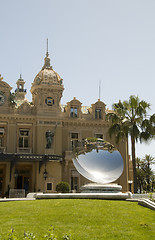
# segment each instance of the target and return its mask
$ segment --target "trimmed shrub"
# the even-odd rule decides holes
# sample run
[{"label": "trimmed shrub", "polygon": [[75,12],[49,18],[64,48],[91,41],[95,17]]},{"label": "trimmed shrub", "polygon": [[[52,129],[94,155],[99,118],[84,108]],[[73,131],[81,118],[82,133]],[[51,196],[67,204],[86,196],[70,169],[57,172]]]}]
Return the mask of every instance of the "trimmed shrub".
[{"label": "trimmed shrub", "polygon": [[56,191],[60,193],[68,193],[70,190],[70,185],[66,182],[59,182],[56,186]]}]

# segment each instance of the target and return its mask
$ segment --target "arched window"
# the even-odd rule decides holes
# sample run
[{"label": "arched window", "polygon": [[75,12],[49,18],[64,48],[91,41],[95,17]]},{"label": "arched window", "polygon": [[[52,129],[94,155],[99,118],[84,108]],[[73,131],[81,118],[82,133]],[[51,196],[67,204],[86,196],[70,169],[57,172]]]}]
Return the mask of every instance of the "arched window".
[{"label": "arched window", "polygon": [[77,112],[77,107],[71,107],[70,110],[70,117],[74,117],[73,118],[75,117],[76,119],[77,115],[78,111]]},{"label": "arched window", "polygon": [[96,108],[95,111],[95,118],[97,119],[101,119],[101,109],[100,108]]}]

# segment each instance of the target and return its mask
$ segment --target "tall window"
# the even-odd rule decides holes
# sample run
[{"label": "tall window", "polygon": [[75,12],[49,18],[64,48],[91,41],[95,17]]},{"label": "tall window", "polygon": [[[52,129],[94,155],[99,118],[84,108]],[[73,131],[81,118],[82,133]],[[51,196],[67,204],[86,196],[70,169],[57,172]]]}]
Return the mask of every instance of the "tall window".
[{"label": "tall window", "polygon": [[70,117],[77,117],[77,108],[75,107],[71,107],[70,110]]},{"label": "tall window", "polygon": [[95,110],[95,118],[97,119],[101,119],[101,109],[97,108]]},{"label": "tall window", "polygon": [[71,140],[72,148],[76,147],[78,143],[78,133],[71,133]]},{"label": "tall window", "polygon": [[0,128],[0,147],[3,147],[4,145],[4,128]]},{"label": "tall window", "polygon": [[73,190],[78,191],[79,189],[79,174],[76,170],[72,170],[71,173],[71,190]]},{"label": "tall window", "polygon": [[49,183],[48,181],[47,186],[47,190],[50,191],[52,190],[52,183],[51,182]]},{"label": "tall window", "polygon": [[22,148],[28,148],[29,146],[29,130],[27,129],[20,129],[19,134],[19,147]]}]

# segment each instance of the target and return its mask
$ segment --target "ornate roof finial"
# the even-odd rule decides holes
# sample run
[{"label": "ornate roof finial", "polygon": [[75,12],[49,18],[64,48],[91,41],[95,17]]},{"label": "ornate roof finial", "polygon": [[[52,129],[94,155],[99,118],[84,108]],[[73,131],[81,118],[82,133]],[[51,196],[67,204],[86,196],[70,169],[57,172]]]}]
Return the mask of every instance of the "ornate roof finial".
[{"label": "ornate roof finial", "polygon": [[19,81],[24,81],[22,78],[22,74],[20,72],[20,76],[18,80]]},{"label": "ornate roof finial", "polygon": [[0,73],[0,81],[4,80],[3,79],[3,76],[2,78]]}]

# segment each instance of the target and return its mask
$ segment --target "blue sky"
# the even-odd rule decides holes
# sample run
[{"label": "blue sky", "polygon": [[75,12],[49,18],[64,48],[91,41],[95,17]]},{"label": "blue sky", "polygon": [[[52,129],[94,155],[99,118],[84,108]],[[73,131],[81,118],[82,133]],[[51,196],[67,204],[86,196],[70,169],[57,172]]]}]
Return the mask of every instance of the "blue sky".
[{"label": "blue sky", "polygon": [[[15,89],[20,73],[26,82],[25,87],[29,92],[34,78],[41,69],[43,65],[46,51],[46,38],[49,38],[49,52],[53,68],[63,78],[65,90],[61,102],[64,104],[71,100],[74,96],[82,102],[83,106],[89,106],[97,101],[99,97],[99,81],[101,81],[101,99],[110,109],[114,102],[121,100],[127,100],[130,95],[137,95],[142,99],[151,103],[151,109],[150,114],[155,113],[155,13],[155,0],[77,0],[13,0],[0,0],[0,7],[1,11],[0,18],[0,73],[9,84]],[[136,152],[138,157],[144,157],[145,154],[150,154],[155,157],[155,140],[148,144],[138,145]],[[31,94],[27,93],[27,98],[31,101]]]}]

